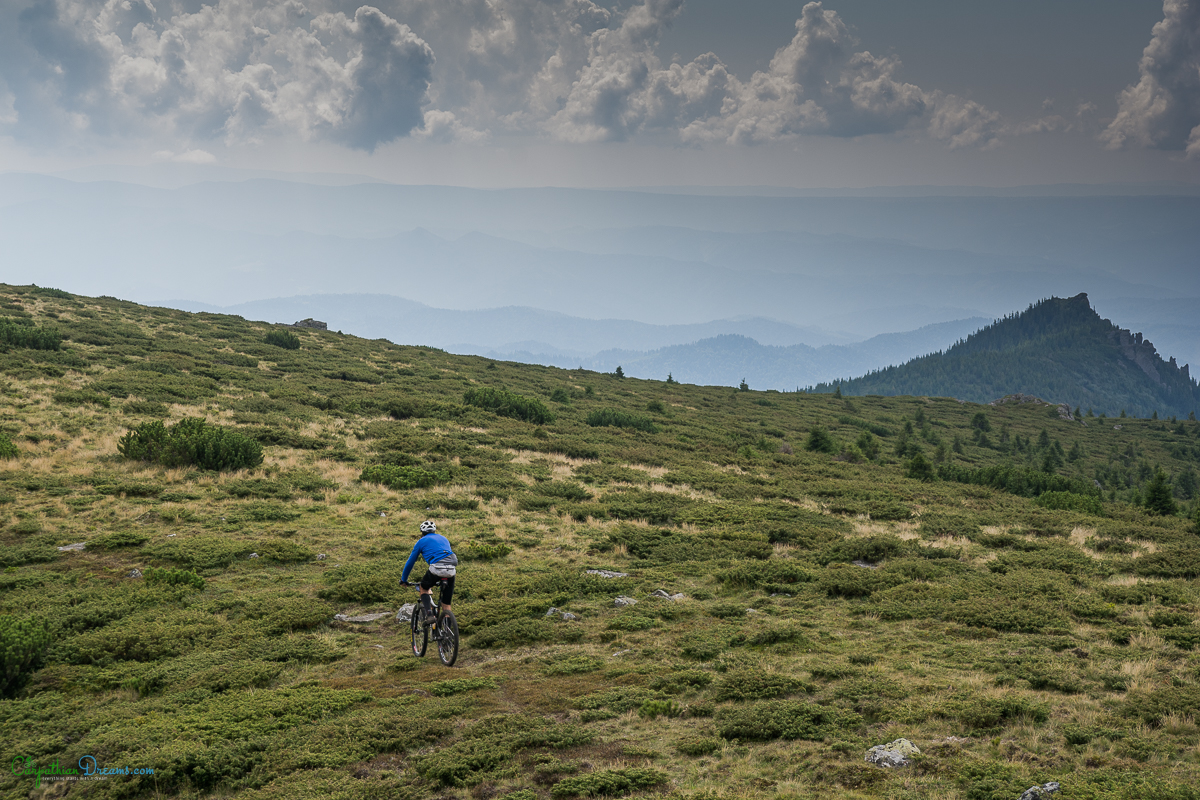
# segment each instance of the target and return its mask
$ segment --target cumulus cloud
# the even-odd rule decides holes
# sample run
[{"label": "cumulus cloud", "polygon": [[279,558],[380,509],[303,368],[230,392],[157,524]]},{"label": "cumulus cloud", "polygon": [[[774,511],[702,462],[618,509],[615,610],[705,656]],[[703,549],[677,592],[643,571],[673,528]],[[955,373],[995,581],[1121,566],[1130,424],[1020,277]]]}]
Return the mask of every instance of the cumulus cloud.
[{"label": "cumulus cloud", "polygon": [[900,64],[896,59],[857,50],[846,24],[835,11],[823,7],[818,1],[804,5],[792,41],[776,52],[766,71],[756,72],[748,82],[734,86],[719,118],[686,128],[685,135],[699,139],[721,138],[734,143],[755,144],[806,134],[852,137],[922,128],[933,138],[945,141],[952,147],[994,144],[1002,130],[999,115],[972,101],[935,91],[927,91],[897,78]]},{"label": "cumulus cloud", "polygon": [[337,11],[314,13],[298,1],[224,0],[188,12],[181,0],[105,0],[36,0],[14,14],[10,6],[0,24],[14,48],[1,65],[15,98],[19,133],[32,138],[58,137],[81,126],[101,135],[135,135],[152,130],[164,135],[238,142],[278,133],[335,141],[368,150],[420,127],[434,60],[432,49],[408,27],[371,6],[359,7],[352,17]]},{"label": "cumulus cloud", "polygon": [[1119,96],[1119,113],[1100,137],[1112,149],[1133,145],[1168,150],[1185,150],[1189,156],[1200,156],[1200,0],[1164,0],[1164,20],[1154,26],[1151,40],[1145,49],[1139,65],[1140,77],[1138,84],[1127,87]]},{"label": "cumulus cloud", "polygon": [[794,37],[777,50],[768,68],[742,81],[712,52],[688,62],[664,63],[655,53],[664,32],[684,10],[684,0],[642,0],[622,11],[612,11],[588,0],[377,0],[350,13],[345,0],[105,0],[12,0],[0,9],[0,128],[34,140],[91,136],[164,138],[185,143],[184,150],[209,142],[255,142],[277,135],[329,141],[368,151],[404,135],[439,142],[481,141],[493,135],[536,135],[572,142],[624,140],[641,136],[688,143],[758,144],[807,135],[847,137],[902,133],[932,137],[953,147],[992,146],[1005,130],[998,115],[975,102],[904,82],[897,59],[860,50],[839,14],[814,1],[803,6]]}]

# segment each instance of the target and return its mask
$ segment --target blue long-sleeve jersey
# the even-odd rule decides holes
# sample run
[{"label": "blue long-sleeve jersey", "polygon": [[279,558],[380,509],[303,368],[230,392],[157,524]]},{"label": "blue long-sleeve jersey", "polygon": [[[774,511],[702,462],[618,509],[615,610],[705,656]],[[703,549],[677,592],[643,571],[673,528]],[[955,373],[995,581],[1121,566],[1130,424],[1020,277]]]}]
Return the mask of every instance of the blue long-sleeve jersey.
[{"label": "blue long-sleeve jersey", "polygon": [[401,580],[406,581],[418,557],[423,558],[427,564],[433,564],[453,554],[449,541],[442,535],[431,532],[422,535],[416,543],[404,567]]}]

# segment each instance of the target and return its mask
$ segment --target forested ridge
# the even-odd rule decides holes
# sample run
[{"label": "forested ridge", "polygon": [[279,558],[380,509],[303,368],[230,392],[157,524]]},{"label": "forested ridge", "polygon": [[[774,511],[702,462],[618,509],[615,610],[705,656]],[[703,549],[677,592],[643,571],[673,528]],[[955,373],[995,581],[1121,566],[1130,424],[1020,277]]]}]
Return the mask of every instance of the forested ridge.
[{"label": "forested ridge", "polygon": [[977,332],[947,350],[911,360],[903,365],[885,368],[851,380],[819,384],[812,391],[826,393],[838,388],[845,395],[880,395],[947,396],[982,404],[1013,393],[1024,393],[1098,414],[1116,415],[1122,412],[1144,418],[1153,414],[1185,416],[1200,409],[1200,388],[1184,366],[1162,358],[1150,343],[1096,314],[1084,293],[1071,298],[1051,298],[1030,306],[1026,311],[1003,318]]}]

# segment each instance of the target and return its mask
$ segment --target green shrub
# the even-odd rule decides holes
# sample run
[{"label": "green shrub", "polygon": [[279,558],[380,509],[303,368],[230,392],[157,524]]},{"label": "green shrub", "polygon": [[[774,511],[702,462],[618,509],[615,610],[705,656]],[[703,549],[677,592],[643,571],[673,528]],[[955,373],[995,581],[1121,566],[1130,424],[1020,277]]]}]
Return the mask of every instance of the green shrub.
[{"label": "green shrub", "polygon": [[554,416],[541,401],[534,398],[528,398],[504,389],[499,389],[492,387],[478,387],[465,391],[463,398],[464,403],[490,411],[500,416],[508,417],[540,425],[553,422]]},{"label": "green shrub", "polygon": [[828,596],[849,598],[866,597],[877,591],[887,589],[908,582],[909,578],[901,574],[871,569],[849,564],[831,564],[818,577],[817,584]]},{"label": "green shrub", "polygon": [[205,580],[194,572],[177,569],[163,569],[148,567],[142,574],[148,586],[157,584],[177,586],[189,586],[203,592],[206,584]]},{"label": "green shrub", "polygon": [[761,741],[777,739],[799,739],[819,741],[827,736],[834,736],[859,726],[863,720],[858,714],[840,709],[802,701],[770,700],[720,709],[715,716],[718,733],[722,738],[746,741]]},{"label": "green shrub", "polygon": [[12,697],[22,686],[30,674],[38,668],[50,643],[50,635],[44,625],[31,620],[19,620],[13,616],[0,615],[0,697]]},{"label": "green shrub", "polygon": [[15,445],[7,434],[0,433],[0,459],[10,459],[18,457],[20,453],[19,449]]},{"label": "green shrub", "polygon": [[1035,504],[1044,508],[1055,510],[1073,511],[1098,516],[1103,516],[1103,512],[1099,498],[1093,495],[1084,495],[1066,491],[1047,491],[1038,496],[1034,501]]},{"label": "green shrub", "polygon": [[267,344],[289,350],[296,350],[300,348],[301,342],[298,336],[293,332],[286,330],[276,330],[269,331],[265,336],[263,341]]},{"label": "green shrub", "polygon": [[364,469],[360,475],[359,480],[365,482],[378,483],[396,490],[405,490],[417,488],[425,488],[449,481],[450,477],[448,473],[444,471],[426,469],[421,467],[408,466],[374,465]]},{"label": "green shrub", "polygon": [[785,591],[796,584],[811,582],[814,576],[800,564],[792,560],[778,559],[774,558],[762,561],[736,563],[717,573],[717,579],[726,587],[746,589],[755,588],[770,592]]},{"label": "green shrub", "polygon": [[194,466],[210,470],[234,470],[259,466],[263,460],[262,445],[234,430],[208,424],[203,419],[189,418],[169,427],[158,421],[147,422],[126,433],[118,442],[118,451],[125,459],[162,464],[167,467]]},{"label": "green shrub", "polygon": [[597,795],[612,796],[624,795],[636,790],[650,788],[664,783],[669,779],[665,772],[650,768],[632,768],[616,769],[618,770],[599,770],[584,775],[565,778],[551,787],[551,797],[561,797],[580,796],[589,797]]},{"label": "green shrub", "polygon": [[544,675],[566,675],[585,674],[595,672],[605,666],[603,659],[585,655],[571,655],[556,660],[546,666],[542,671]]},{"label": "green shrub", "polygon": [[805,449],[811,452],[830,453],[835,453],[839,450],[837,441],[832,437],[826,429],[820,426],[816,426],[810,430],[805,443]]},{"label": "green shrub", "polygon": [[34,326],[31,321],[20,319],[6,319],[0,319],[0,344],[8,347],[54,351],[60,350],[63,337],[61,333],[54,329]]},{"label": "green shrub", "polygon": [[764,700],[801,692],[811,691],[812,688],[797,678],[781,674],[748,669],[740,669],[726,673],[716,683],[713,690],[713,699],[717,701],[733,700],[737,701],[752,700]]},{"label": "green shrub", "polygon": [[89,548],[108,550],[124,547],[140,546],[150,540],[149,535],[139,531],[123,530],[99,535],[92,538],[87,543]]},{"label": "green shrub", "polygon": [[586,424],[592,427],[613,427],[628,428],[650,433],[656,433],[660,430],[650,417],[631,414],[617,409],[605,408],[590,412],[585,419]]},{"label": "green shrub", "polygon": [[512,546],[505,544],[472,543],[459,549],[456,554],[465,561],[489,561],[503,558],[510,554],[513,550]]},{"label": "green shrub", "polygon": [[88,404],[92,404],[107,408],[111,406],[111,397],[84,389],[82,390],[61,390],[53,393],[52,398],[55,404],[77,406]]},{"label": "green shrub", "polygon": [[719,738],[708,736],[693,736],[681,740],[676,746],[676,750],[684,755],[695,757],[710,755],[721,749],[722,744]]},{"label": "green shrub", "polygon": [[673,700],[649,700],[642,704],[638,710],[639,716],[649,719],[655,719],[661,716],[672,718],[681,716],[682,710]]}]

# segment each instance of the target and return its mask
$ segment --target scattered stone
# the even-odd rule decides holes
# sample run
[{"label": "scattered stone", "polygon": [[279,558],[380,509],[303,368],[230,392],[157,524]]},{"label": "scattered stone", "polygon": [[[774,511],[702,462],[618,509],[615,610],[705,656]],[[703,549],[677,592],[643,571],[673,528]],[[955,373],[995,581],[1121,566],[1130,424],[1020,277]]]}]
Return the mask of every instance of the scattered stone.
[{"label": "scattered stone", "polygon": [[1025,790],[1018,800],[1049,800],[1050,796],[1060,790],[1061,786],[1059,782],[1049,782],[1040,786],[1035,785]]},{"label": "scattered stone", "polygon": [[862,560],[855,560],[850,563],[857,566],[870,569],[878,569],[880,565],[875,564]]},{"label": "scattered stone", "polygon": [[363,623],[376,621],[389,616],[390,612],[384,612],[380,613],[374,613],[350,616],[342,614],[338,614],[334,616],[335,620],[343,622]]},{"label": "scattered stone", "polygon": [[779,597],[790,598],[794,595],[783,593],[774,593],[769,596],[774,597]]},{"label": "scattered stone", "polygon": [[673,601],[678,601],[686,599],[686,596],[682,593],[677,593],[669,596],[669,599]]},{"label": "scattered stone", "polygon": [[918,747],[909,740],[901,738],[884,745],[878,745],[871,748],[866,754],[865,761],[887,768],[896,768],[906,766],[910,763],[909,757],[922,754]]},{"label": "scattered stone", "polygon": [[578,619],[577,616],[569,612],[562,612],[562,619],[565,621],[573,621]]},{"label": "scattered stone", "polygon": [[415,608],[415,603],[408,603],[401,606],[396,613],[395,618],[397,621],[406,622],[410,622]]},{"label": "scattered stone", "polygon": [[635,605],[639,602],[633,598],[625,596],[617,596],[614,601],[614,605],[618,607],[625,607]]},{"label": "scattered stone", "polygon": [[386,512],[381,512],[379,515],[380,518],[386,518],[387,516]]},{"label": "scattered stone", "polygon": [[176,534],[172,533],[167,535],[167,538],[172,538],[176,537]]},{"label": "scattered stone", "polygon": [[316,555],[316,560],[318,561],[322,561],[326,559],[327,555],[323,553]]},{"label": "scattered stone", "polygon": [[252,552],[248,557],[250,559],[256,559],[260,557],[256,552]]},{"label": "scattered stone", "polygon": [[1065,403],[1063,403],[1058,405],[1057,410],[1061,420],[1074,422],[1075,418],[1072,412],[1070,405]]},{"label": "scattered stone", "polygon": [[308,328],[320,330],[328,330],[327,322],[316,320],[312,318],[307,318],[296,322],[293,325],[285,327]]},{"label": "scattered stone", "polygon": [[651,595],[653,597],[668,599],[672,596],[664,590],[660,589],[656,589]]},{"label": "scattered stone", "polygon": [[585,571],[585,574],[595,575],[599,577],[608,579],[629,577],[627,573],[618,572],[598,569],[590,569]]},{"label": "scattered stone", "polygon": [[127,577],[132,579],[143,578],[142,573],[139,569],[135,568],[128,573],[127,572]]},{"label": "scattered stone", "polygon": [[1122,430],[1123,426],[1119,424],[1117,424],[1113,426],[1114,431],[1115,430]]},{"label": "scattered stone", "polygon": [[546,612],[545,616],[549,617],[558,615],[562,613],[561,610],[556,607],[552,607]]},{"label": "scattered stone", "polygon": [[1093,478],[1093,482],[1096,488],[1101,489],[1103,488],[1101,483],[1097,480]]},{"label": "scattered stone", "polygon": [[613,653],[613,657],[617,657],[625,655],[632,652],[632,649],[627,649],[619,651]]},{"label": "scattered stone", "polygon": [[81,551],[85,550],[86,544],[85,542],[78,542],[80,543],[75,543],[64,546],[57,547],[57,550],[61,552],[70,551]]},{"label": "scattered stone", "polygon": [[384,649],[384,646],[380,645],[372,645],[373,648],[378,649]]},{"label": "scattered stone", "polygon": [[955,744],[964,743],[970,741],[970,737],[960,737],[951,735],[946,737],[943,741],[947,743]]},{"label": "scattered stone", "polygon": [[747,608],[746,611],[747,614],[757,614],[761,613],[758,609],[752,608]]}]

